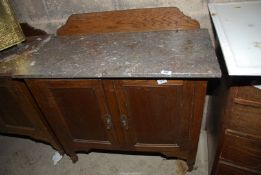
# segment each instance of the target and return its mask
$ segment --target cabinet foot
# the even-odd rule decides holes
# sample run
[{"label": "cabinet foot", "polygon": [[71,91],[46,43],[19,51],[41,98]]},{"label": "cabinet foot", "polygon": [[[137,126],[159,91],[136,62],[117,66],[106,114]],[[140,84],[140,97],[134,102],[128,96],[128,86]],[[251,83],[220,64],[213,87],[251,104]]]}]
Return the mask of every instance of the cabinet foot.
[{"label": "cabinet foot", "polygon": [[167,158],[169,158],[178,157],[176,155],[170,152],[161,152],[161,154]]},{"label": "cabinet foot", "polygon": [[60,155],[64,156],[65,153],[64,150],[60,149],[61,150],[56,150],[58,151]]},{"label": "cabinet foot", "polygon": [[187,160],[188,170],[189,172],[192,171],[195,163],[194,159],[193,161],[189,160]]},{"label": "cabinet foot", "polygon": [[[161,154],[165,156],[167,158],[181,158],[181,160],[185,160],[187,158],[182,159],[182,156],[177,154],[176,152],[161,152]],[[189,173],[191,170],[192,172],[195,162],[195,160],[194,159],[190,159],[186,161],[187,163]]]},{"label": "cabinet foot", "polygon": [[72,160],[73,163],[76,163],[78,161],[78,157],[75,153],[74,155],[69,155],[71,160]]}]

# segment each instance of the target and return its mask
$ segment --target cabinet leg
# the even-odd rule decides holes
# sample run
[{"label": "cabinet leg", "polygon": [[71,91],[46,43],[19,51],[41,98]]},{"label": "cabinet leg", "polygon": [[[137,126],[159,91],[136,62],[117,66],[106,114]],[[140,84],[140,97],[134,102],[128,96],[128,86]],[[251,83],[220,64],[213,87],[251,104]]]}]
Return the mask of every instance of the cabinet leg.
[{"label": "cabinet leg", "polygon": [[58,150],[56,151],[58,151],[60,155],[64,156],[65,153],[64,150],[60,149]]},{"label": "cabinet leg", "polygon": [[161,154],[167,158],[169,158],[178,157],[176,155],[170,152],[161,152]]},{"label": "cabinet leg", "polygon": [[195,160],[187,160],[188,170],[189,172],[192,171],[195,163]]},{"label": "cabinet leg", "polygon": [[78,156],[75,154],[71,154],[69,155],[71,160],[72,160],[73,163],[76,163],[78,160]]}]

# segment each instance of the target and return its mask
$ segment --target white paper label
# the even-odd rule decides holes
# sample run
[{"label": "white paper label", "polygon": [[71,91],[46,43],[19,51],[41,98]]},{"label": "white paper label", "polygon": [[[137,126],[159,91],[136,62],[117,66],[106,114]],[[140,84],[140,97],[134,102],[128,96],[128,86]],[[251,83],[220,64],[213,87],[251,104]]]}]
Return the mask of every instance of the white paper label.
[{"label": "white paper label", "polygon": [[54,166],[55,165],[61,160],[63,156],[59,154],[60,153],[56,151],[53,156],[52,158],[53,162]]},{"label": "white paper label", "polygon": [[172,73],[172,71],[164,70],[163,71],[162,69],[161,74],[167,75],[171,75]]},{"label": "white paper label", "polygon": [[157,80],[158,85],[160,85],[168,82],[166,81],[168,80]]},{"label": "white paper label", "polygon": [[158,85],[159,84],[163,84],[168,82],[168,80],[157,80]]}]

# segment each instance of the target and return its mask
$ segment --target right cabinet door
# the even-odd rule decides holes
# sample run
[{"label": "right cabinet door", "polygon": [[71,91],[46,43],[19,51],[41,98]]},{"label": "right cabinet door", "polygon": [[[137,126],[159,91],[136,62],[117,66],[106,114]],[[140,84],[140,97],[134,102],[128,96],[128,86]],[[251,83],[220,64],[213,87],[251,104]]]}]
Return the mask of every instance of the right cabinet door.
[{"label": "right cabinet door", "polygon": [[190,142],[192,128],[191,124],[193,119],[193,114],[195,98],[195,84],[193,81],[169,80],[164,84],[160,84],[155,80],[119,80],[114,82],[119,106],[121,123],[123,129],[128,137],[126,141],[132,149],[140,151],[154,151],[161,152],[164,154],[171,154],[171,151],[176,152],[172,155],[178,155],[177,153],[187,149],[186,148]]}]

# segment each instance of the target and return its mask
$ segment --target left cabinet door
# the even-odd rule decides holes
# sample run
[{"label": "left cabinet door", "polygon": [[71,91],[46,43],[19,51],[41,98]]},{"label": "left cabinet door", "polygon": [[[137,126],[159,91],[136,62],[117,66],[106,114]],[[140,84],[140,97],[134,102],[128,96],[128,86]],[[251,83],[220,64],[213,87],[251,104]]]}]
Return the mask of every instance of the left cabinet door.
[{"label": "left cabinet door", "polygon": [[67,154],[74,157],[76,151],[88,151],[93,148],[100,149],[108,148],[108,149],[113,147],[115,142],[113,130],[113,124],[112,119],[108,110],[101,80],[84,80],[56,79],[32,79],[26,81],[41,108],[45,116],[64,148]]},{"label": "left cabinet door", "polygon": [[54,148],[59,149],[59,147],[48,127],[42,117],[41,113],[38,108],[37,104],[35,102],[23,80],[15,80],[8,78],[0,78],[0,132],[3,133],[13,134],[25,136],[28,136],[34,139],[44,141],[50,143]]}]

